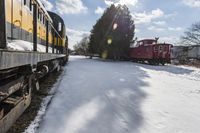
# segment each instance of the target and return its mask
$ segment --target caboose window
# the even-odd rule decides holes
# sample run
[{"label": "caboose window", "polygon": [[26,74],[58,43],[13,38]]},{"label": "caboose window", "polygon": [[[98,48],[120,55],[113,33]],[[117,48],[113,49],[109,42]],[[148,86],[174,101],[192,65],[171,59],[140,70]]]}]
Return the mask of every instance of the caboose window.
[{"label": "caboose window", "polygon": [[159,46],[159,50],[162,51],[163,47],[161,46]]},{"label": "caboose window", "polygon": [[168,47],[166,45],[164,48],[164,51],[167,51],[168,49]]},{"label": "caboose window", "polygon": [[147,47],[145,49],[147,53],[149,50],[149,48]]}]

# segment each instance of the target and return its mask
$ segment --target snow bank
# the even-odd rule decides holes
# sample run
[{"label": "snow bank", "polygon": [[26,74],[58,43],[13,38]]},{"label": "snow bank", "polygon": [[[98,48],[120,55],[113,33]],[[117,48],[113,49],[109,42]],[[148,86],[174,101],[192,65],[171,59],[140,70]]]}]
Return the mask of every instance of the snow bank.
[{"label": "snow bank", "polygon": [[[199,133],[200,129],[199,125],[200,121],[200,70],[195,68],[183,66],[179,67],[171,65],[167,66],[153,66],[128,62],[121,62],[101,61],[97,59],[86,59],[79,56],[70,57],[70,62],[68,66],[66,66],[67,71],[64,72],[62,80],[59,85],[56,93],[52,100],[40,125],[38,130],[34,132],[41,133]],[[35,133],[31,132],[27,131],[27,133]]]},{"label": "snow bank", "polygon": [[[14,40],[11,42],[9,42],[7,46],[9,50],[25,51],[33,51],[33,43],[21,40]],[[44,52],[45,54],[46,50],[46,46],[39,44],[37,46],[37,51],[40,52]],[[49,53],[52,53],[52,49],[53,48],[49,47]]]}]

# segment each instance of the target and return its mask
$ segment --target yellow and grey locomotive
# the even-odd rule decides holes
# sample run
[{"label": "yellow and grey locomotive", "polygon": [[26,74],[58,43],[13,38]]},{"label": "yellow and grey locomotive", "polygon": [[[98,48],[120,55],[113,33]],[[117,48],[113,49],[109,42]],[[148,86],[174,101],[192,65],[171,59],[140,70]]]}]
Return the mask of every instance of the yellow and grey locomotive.
[{"label": "yellow and grey locomotive", "polygon": [[[68,45],[67,40],[64,21],[60,16],[52,12],[47,12],[40,0],[0,0],[0,133],[5,133],[16,120],[24,111],[29,105],[31,101],[31,94],[33,89],[39,89],[39,79],[44,76],[48,73],[55,70],[59,70],[60,66],[64,64],[68,59],[67,49]],[[21,49],[10,49],[9,47],[11,44],[16,46],[20,45],[26,47],[31,44],[31,50]],[[38,51],[39,46],[43,48],[43,51]]]}]

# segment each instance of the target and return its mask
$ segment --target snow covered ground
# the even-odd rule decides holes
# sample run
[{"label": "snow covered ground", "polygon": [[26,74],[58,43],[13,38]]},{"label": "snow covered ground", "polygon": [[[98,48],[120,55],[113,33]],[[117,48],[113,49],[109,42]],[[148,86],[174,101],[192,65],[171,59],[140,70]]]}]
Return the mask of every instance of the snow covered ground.
[{"label": "snow covered ground", "polygon": [[66,66],[62,79],[59,84],[57,92],[47,110],[38,130],[37,131],[29,130],[31,126],[27,129],[26,133],[31,133],[35,132],[40,133],[199,133],[200,129],[199,122],[200,124],[200,69],[190,67],[162,66],[153,66],[128,62],[121,62],[103,61],[96,59],[92,60],[77,56],[78,57],[70,57],[69,65]]}]

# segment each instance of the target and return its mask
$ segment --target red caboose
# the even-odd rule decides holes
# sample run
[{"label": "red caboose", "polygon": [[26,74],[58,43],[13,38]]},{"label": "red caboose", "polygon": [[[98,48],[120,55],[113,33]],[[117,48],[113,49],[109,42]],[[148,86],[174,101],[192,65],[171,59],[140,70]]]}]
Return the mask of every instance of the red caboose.
[{"label": "red caboose", "polygon": [[138,41],[136,45],[136,47],[130,48],[130,54],[129,52],[130,59],[137,62],[139,61],[143,62],[147,61],[150,64],[156,64],[156,65],[160,64],[164,65],[166,63],[170,63],[170,57],[172,44],[160,43],[158,43],[158,39],[143,39],[145,40]]}]

